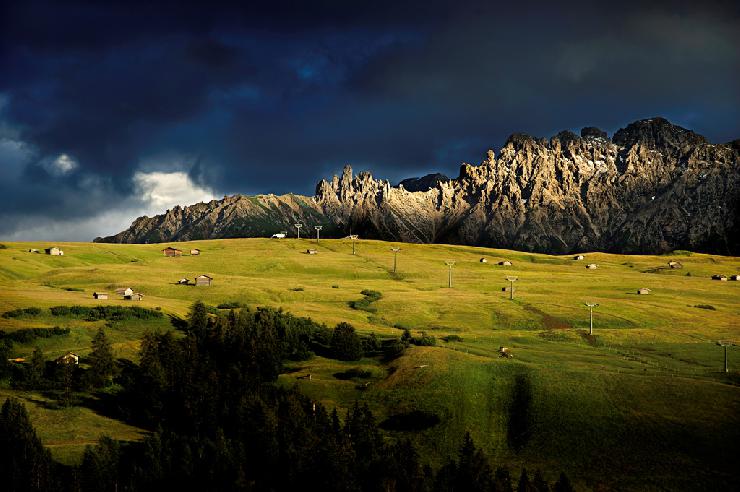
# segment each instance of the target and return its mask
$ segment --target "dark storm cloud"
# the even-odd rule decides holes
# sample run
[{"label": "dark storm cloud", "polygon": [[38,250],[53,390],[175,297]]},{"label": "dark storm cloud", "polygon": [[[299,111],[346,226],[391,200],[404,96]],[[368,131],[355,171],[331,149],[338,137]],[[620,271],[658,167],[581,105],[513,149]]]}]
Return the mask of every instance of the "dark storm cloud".
[{"label": "dark storm cloud", "polygon": [[740,31],[738,7],[733,3],[622,3],[601,7],[592,2],[500,5],[489,2],[291,2],[225,3],[209,7],[172,2],[148,3],[5,3],[0,9],[0,206],[0,236],[21,237],[29,223],[75,223],[99,216],[102,209],[136,213],[147,206],[134,177],[138,173],[187,171],[195,185],[220,193],[312,192],[315,181],[349,162],[395,181],[419,173],[439,171],[455,174],[460,161],[478,162],[489,148],[500,146],[510,133],[520,131],[547,137],[559,131],[593,124],[611,132],[634,120],[659,114],[721,142],[740,137]]}]

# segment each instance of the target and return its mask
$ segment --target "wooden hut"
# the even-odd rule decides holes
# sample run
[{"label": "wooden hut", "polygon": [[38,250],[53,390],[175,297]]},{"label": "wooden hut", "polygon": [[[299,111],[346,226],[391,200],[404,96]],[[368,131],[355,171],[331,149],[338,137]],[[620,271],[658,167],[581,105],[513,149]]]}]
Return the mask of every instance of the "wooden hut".
[{"label": "wooden hut", "polygon": [[59,248],[55,246],[54,247],[46,248],[44,252],[48,255],[56,256],[60,256],[64,255],[63,251]]},{"label": "wooden hut", "polygon": [[712,275],[712,279],[715,280],[722,281],[726,281],[728,280],[727,276],[720,274],[715,274],[717,275]]},{"label": "wooden hut", "polygon": [[163,255],[169,257],[174,257],[181,256],[182,254],[182,250],[168,246],[162,250]]},{"label": "wooden hut", "polygon": [[317,250],[313,249],[307,249],[306,252],[306,254],[313,255],[317,254]]},{"label": "wooden hut", "polygon": [[480,258],[480,263],[486,263],[489,261],[485,258]]},{"label": "wooden hut", "polygon": [[585,259],[584,255],[579,255],[581,254],[575,256],[574,255],[573,260],[583,260]]},{"label": "wooden hut", "polygon": [[593,263],[586,265],[586,268],[589,269],[596,269],[598,267],[597,264]]},{"label": "wooden hut", "polygon": [[674,269],[679,269],[683,268],[682,264],[680,262],[671,260],[673,261],[669,261],[668,264],[669,268]]},{"label": "wooden hut", "polygon": [[200,255],[201,250],[196,248],[190,250],[190,255],[192,256],[196,256]]},{"label": "wooden hut", "polygon": [[129,297],[129,296],[133,295],[133,291],[134,290],[129,287],[125,288],[119,288],[115,290],[115,293],[124,297],[125,298]]},{"label": "wooden hut", "polygon": [[740,275],[735,274],[730,276],[730,280],[735,281],[740,281]]},{"label": "wooden hut", "polygon": [[143,299],[144,295],[141,293],[132,293],[132,294],[124,296],[124,299],[127,300],[133,300],[140,301]]},{"label": "wooden hut", "polygon": [[93,294],[93,298],[99,300],[107,300],[109,297],[108,293],[100,292],[94,292]]},{"label": "wooden hut", "polygon": [[505,266],[512,266],[512,262],[508,260],[504,260],[499,262],[498,261],[498,265]]},{"label": "wooden hut", "polygon": [[638,295],[648,295],[651,291],[651,289],[643,287],[643,288],[638,289],[637,292]]},{"label": "wooden hut", "polygon": [[79,365],[79,356],[71,352],[67,352],[66,354],[56,359],[55,362],[58,364],[70,364]]},{"label": "wooden hut", "polygon": [[210,286],[212,282],[213,278],[207,275],[203,274],[196,277],[195,278],[195,285],[198,286]]}]

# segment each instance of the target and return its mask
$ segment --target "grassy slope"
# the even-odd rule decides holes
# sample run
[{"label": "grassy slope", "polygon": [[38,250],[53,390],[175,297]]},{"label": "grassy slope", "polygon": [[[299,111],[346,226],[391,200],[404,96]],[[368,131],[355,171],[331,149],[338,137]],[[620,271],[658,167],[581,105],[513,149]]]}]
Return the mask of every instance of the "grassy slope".
[{"label": "grassy slope", "polygon": [[[196,246],[204,252],[200,257],[164,258],[159,251],[165,245],[61,244],[65,257],[52,257],[23,251],[40,244],[11,243],[0,254],[0,312],[20,307],[99,303],[91,298],[92,291],[131,286],[147,296],[139,304],[182,316],[196,298],[211,304],[234,300],[278,307],[331,324],[347,320],[363,331],[399,336],[399,326],[436,335],[459,334],[465,341],[409,350],[406,356],[392,363],[397,371],[389,376],[376,360],[350,364],[318,358],[295,367],[316,377],[299,381],[290,373],[280,378],[287,385],[298,384],[309,396],[344,409],[358,399],[367,401],[380,417],[420,407],[442,415],[443,423],[416,436],[425,447],[453,453],[466,429],[499,461],[535,463],[548,469],[565,469],[582,484],[592,486],[619,474],[621,489],[649,478],[680,481],[708,465],[715,476],[729,472],[728,457],[739,452],[740,389],[717,371],[722,361],[720,349],[711,343],[719,338],[740,341],[736,320],[740,311],[740,283],[709,281],[713,273],[740,273],[740,259],[698,254],[679,256],[626,256],[592,253],[583,262],[562,257],[458,246],[400,244],[398,276],[388,272],[393,260],[389,242],[362,241],[354,258],[348,241],[322,241],[317,255],[300,254],[314,245],[307,241],[252,239],[199,241],[181,245],[185,250]],[[534,391],[533,432],[529,445],[517,454],[506,445],[507,406],[514,374],[529,373]],[[51,357],[71,348],[82,352],[95,328],[91,323],[44,318],[0,320],[0,330],[72,324],[74,337],[45,340],[41,346]],[[332,373],[361,364],[374,370],[368,390],[356,390],[357,382],[335,380]],[[121,326],[114,335],[119,354],[132,356],[144,327]],[[375,313],[349,309],[348,301],[361,298],[363,288],[383,292]],[[174,285],[183,276],[191,278],[203,272],[214,276],[214,286],[206,288]],[[582,337],[589,324],[585,301],[599,302],[595,315],[596,340]],[[502,290],[505,275],[518,275],[516,298],[512,303]],[[500,344],[512,347],[516,358],[506,361],[495,356]],[[447,289],[447,259],[455,260],[453,289]],[[680,271],[663,268],[672,257],[685,265]],[[634,294],[639,286],[653,289],[648,297]],[[504,258],[514,261],[510,268],[494,264]],[[596,271],[583,268],[591,261],[600,264]],[[711,304],[716,310],[698,309],[697,304]],[[103,304],[127,304],[113,298]],[[83,288],[84,292],[65,291],[68,287]]]}]

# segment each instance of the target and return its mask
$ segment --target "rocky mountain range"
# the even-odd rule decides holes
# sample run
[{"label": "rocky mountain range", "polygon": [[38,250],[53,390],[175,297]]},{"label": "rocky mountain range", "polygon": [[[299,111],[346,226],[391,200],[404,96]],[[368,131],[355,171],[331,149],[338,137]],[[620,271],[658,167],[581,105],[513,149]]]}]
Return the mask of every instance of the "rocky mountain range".
[{"label": "rocky mountain range", "polygon": [[318,182],[314,197],[295,195],[229,196],[219,200],[171,209],[155,217],[138,217],[127,231],[94,241],[130,243],[157,242],[213,238],[268,236],[279,231],[295,231],[294,223],[304,223],[303,234],[313,233],[313,225],[323,225],[322,237],[343,237],[351,231],[363,237],[422,243],[435,242],[487,246],[553,253],[597,250],[630,253],[660,253],[678,249],[738,255],[740,251],[740,139],[726,144],[710,144],[704,137],[659,117],[634,122],[608,138],[606,133],[594,127],[584,128],[579,135],[564,130],[548,140],[521,134],[511,135],[497,155],[491,150],[480,165],[462,164],[458,178],[451,179],[439,174],[405,180],[395,186],[364,171],[354,175],[350,166],[345,167],[342,175]]}]

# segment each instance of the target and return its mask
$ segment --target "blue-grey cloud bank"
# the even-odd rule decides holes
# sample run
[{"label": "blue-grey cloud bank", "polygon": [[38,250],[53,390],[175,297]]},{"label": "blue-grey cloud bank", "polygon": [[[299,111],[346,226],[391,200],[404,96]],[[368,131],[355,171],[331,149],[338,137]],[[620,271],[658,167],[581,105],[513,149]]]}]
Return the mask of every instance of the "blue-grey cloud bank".
[{"label": "blue-grey cloud bank", "polygon": [[86,240],[122,230],[137,215],[161,212],[169,207],[236,193],[312,193],[316,181],[348,163],[394,181],[436,171],[455,175],[461,161],[477,163],[515,131],[546,137],[563,130],[595,125],[611,133],[634,120],[659,115],[721,143],[740,137],[740,9],[737,2],[554,2],[544,3],[442,2],[433,0],[404,2],[176,2],[3,2],[0,13],[0,240]]}]

